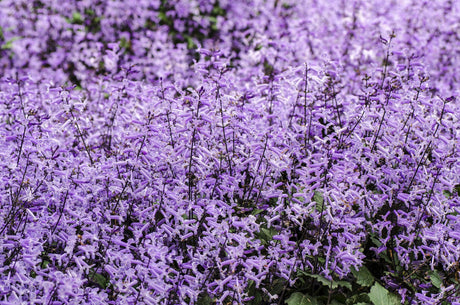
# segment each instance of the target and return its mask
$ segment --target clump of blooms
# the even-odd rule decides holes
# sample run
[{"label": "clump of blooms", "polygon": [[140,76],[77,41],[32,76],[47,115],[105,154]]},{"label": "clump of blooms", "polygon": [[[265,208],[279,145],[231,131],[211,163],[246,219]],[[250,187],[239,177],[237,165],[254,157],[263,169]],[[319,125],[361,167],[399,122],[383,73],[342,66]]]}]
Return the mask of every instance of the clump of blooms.
[{"label": "clump of blooms", "polygon": [[456,1],[382,3],[378,1],[200,0],[148,1],[4,1],[0,2],[0,220],[0,304],[460,304],[460,101],[458,85],[460,44],[458,16],[460,7]]}]

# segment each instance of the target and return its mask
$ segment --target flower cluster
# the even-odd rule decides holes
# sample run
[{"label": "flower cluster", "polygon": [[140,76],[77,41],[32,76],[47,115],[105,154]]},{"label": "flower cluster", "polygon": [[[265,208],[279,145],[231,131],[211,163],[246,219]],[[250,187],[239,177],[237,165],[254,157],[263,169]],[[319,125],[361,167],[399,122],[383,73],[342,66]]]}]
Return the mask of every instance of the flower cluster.
[{"label": "flower cluster", "polygon": [[4,1],[0,1],[0,106],[0,304],[460,304],[460,131],[459,64],[459,4],[454,1],[383,3],[375,1],[204,0],[144,1]]}]

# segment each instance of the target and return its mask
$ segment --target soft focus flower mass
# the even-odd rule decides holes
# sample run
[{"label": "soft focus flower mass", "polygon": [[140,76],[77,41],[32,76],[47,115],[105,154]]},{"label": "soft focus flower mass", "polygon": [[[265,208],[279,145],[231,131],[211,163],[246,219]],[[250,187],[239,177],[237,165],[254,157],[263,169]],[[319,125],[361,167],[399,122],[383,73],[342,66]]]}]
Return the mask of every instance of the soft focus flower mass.
[{"label": "soft focus flower mass", "polygon": [[286,304],[290,305],[413,304],[460,304],[460,84],[460,1],[224,0],[69,0],[0,0],[0,304]]}]

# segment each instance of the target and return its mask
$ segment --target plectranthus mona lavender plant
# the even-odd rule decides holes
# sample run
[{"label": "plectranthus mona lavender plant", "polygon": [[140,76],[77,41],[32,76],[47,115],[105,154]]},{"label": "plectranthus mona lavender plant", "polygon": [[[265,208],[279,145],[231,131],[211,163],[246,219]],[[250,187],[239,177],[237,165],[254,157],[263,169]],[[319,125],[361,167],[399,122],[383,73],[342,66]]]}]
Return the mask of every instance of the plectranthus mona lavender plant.
[{"label": "plectranthus mona lavender plant", "polygon": [[460,304],[460,142],[459,56],[459,3],[452,1],[383,3],[374,1],[290,1],[286,0],[216,1],[60,1],[2,1],[0,10],[0,304]]}]

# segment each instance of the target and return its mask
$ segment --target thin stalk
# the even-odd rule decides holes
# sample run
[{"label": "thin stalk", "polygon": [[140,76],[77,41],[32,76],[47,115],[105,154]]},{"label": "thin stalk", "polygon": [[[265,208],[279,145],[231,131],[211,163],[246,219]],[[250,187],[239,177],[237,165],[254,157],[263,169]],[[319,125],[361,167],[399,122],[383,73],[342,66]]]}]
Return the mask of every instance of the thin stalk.
[{"label": "thin stalk", "polygon": [[[71,105],[70,112],[70,113],[74,121],[75,126],[77,130],[79,137],[80,137],[85,149],[89,158],[91,165],[94,165],[94,161],[93,160],[89,149],[85,141],[85,139],[82,133],[76,118],[74,114]],[[68,104],[68,101],[67,102]]]},{"label": "thin stalk", "polygon": [[229,166],[230,175],[232,176],[233,174],[232,165],[230,157],[230,155],[227,142],[226,132],[224,119],[223,108],[222,100],[220,96],[220,87],[216,81],[216,88],[217,86],[216,95],[216,100],[218,100],[219,101],[221,121],[222,128],[225,148],[226,152],[226,156],[227,162]]},{"label": "thin stalk", "polygon": [[384,65],[384,70],[382,74],[382,79],[380,87],[381,91],[383,88],[384,84],[387,74],[387,68],[389,64],[390,47],[391,43],[392,40],[395,36],[394,32],[390,34],[390,39],[388,43],[386,43],[387,45],[386,55],[383,63]]},{"label": "thin stalk", "polygon": [[[418,163],[415,171],[412,177],[408,186],[406,189],[407,191],[410,190],[411,187],[415,179],[416,174],[417,174],[419,169],[423,163],[425,155],[430,148],[433,140],[430,140],[430,141],[424,150],[421,157],[419,162]],[[445,107],[447,103],[447,101],[445,100],[443,100],[443,106],[438,123],[437,124],[434,132],[433,133],[433,137],[435,137],[440,125],[441,125],[442,119],[445,111]]]},{"label": "thin stalk", "polygon": [[[266,136],[266,140],[265,142],[263,151],[258,163],[258,165],[256,170],[256,174],[258,173],[264,157],[265,157],[265,153],[267,148],[268,140],[268,136]],[[251,194],[255,184],[255,176],[252,182],[251,186],[248,192],[248,196],[247,196],[246,200],[248,200],[250,195]],[[243,196],[243,202],[245,202],[244,198]]]},{"label": "thin stalk", "polygon": [[[175,143],[173,139],[172,129],[171,124],[170,116],[169,115],[171,110],[170,107],[166,113],[167,121],[168,125],[168,129],[170,138],[170,144],[172,147],[174,151],[175,148]],[[162,98],[163,102],[165,101],[165,91],[163,85],[163,81],[161,78],[160,82]]]},{"label": "thin stalk", "polygon": [[64,199],[62,205],[60,209],[60,213],[58,218],[56,222],[51,231],[51,234],[49,235],[53,235],[62,217],[64,211],[68,196],[69,192],[69,190],[68,189],[64,197]]}]

